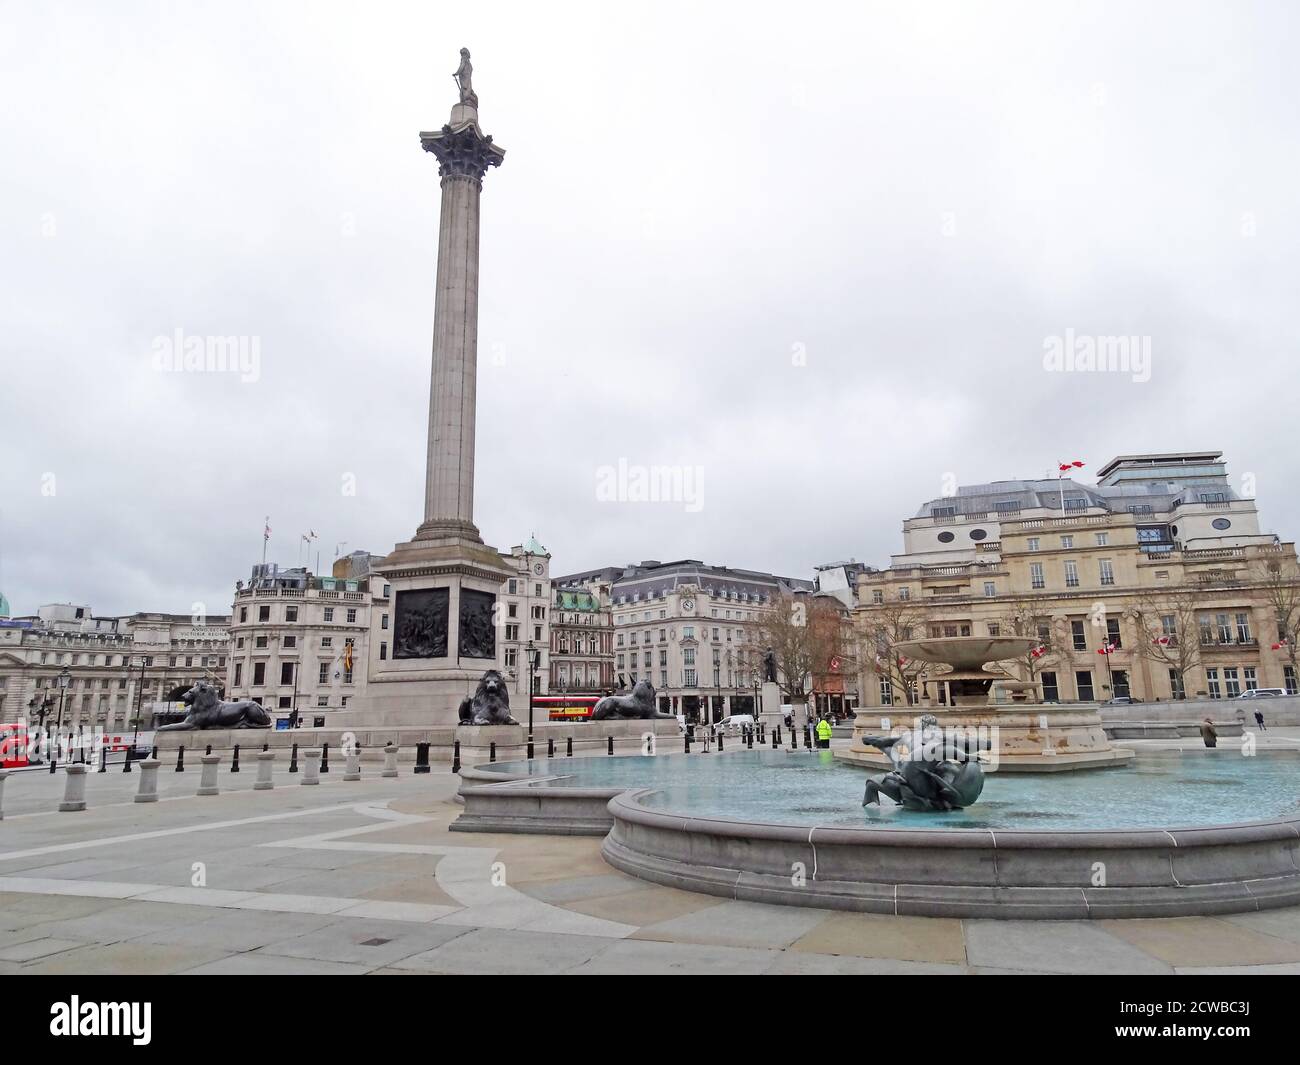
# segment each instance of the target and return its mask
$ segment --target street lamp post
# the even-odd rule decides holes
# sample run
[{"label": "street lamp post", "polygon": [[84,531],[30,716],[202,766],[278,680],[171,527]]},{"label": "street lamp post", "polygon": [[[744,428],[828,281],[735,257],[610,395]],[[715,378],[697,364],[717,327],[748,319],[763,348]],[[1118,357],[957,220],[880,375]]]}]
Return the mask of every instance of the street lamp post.
[{"label": "street lamp post", "polygon": [[134,717],[133,743],[126,753],[123,772],[128,773],[132,772],[131,764],[138,742],[139,725],[142,706],[142,700],[145,664],[145,656],[136,656],[132,661],[132,666],[138,666],[140,673],[137,688],[137,696]]},{"label": "street lamp post", "polygon": [[61,730],[62,724],[64,705],[64,698],[66,690],[70,683],[70,672],[68,668],[64,667],[56,678],[56,682],[60,690],[60,695],[58,716],[56,730]]},{"label": "street lamp post", "polygon": [[533,641],[529,640],[526,647],[529,673],[527,758],[531,759],[534,754],[534,712],[535,672],[540,664],[540,650],[535,647]]}]

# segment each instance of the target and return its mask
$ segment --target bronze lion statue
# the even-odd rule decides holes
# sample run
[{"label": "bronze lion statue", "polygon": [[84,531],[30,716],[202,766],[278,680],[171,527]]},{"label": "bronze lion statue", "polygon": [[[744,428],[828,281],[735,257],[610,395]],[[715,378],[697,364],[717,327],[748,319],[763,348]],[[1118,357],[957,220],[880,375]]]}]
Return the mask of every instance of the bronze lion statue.
[{"label": "bronze lion statue", "polygon": [[591,720],[618,719],[665,719],[676,720],[675,715],[657,712],[655,708],[655,690],[649,681],[644,679],[637,682],[629,696],[606,696],[596,704],[591,715]]},{"label": "bronze lion statue", "polygon": [[520,724],[510,714],[508,688],[499,670],[491,669],[484,673],[473,696],[464,698],[459,707],[459,725],[503,725]]},{"label": "bronze lion statue", "polygon": [[182,696],[182,702],[190,708],[184,721],[161,726],[155,731],[203,730],[208,729],[269,728],[271,724],[270,714],[258,703],[247,700],[225,702],[221,700],[216,689],[206,681],[199,681]]}]

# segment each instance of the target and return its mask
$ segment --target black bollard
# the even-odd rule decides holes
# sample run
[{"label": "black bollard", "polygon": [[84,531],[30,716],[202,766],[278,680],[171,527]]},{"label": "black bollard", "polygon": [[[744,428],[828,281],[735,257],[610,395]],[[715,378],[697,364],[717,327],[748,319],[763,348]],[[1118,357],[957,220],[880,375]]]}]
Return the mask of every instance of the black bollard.
[{"label": "black bollard", "polygon": [[571,736],[566,739],[566,757],[573,757],[573,740]]},{"label": "black bollard", "polygon": [[811,724],[806,724],[804,731],[804,745],[805,749],[811,749],[812,745],[811,741],[812,729]]},{"label": "black bollard", "polygon": [[490,759],[489,757],[490,762],[496,762],[496,744],[493,740],[490,744]]},{"label": "black bollard", "polygon": [[158,748],[156,745],[152,747],[150,756],[151,760],[158,760]]},{"label": "black bollard", "polygon": [[134,744],[125,751],[123,773],[129,774],[133,772],[132,767],[132,762],[135,751]]},{"label": "black bollard", "polygon": [[175,772],[184,772],[184,753],[185,747],[182,745],[178,747],[178,757],[175,769]]},{"label": "black bollard", "polygon": [[530,737],[527,742],[526,749],[526,758],[531,761],[534,757],[534,742],[530,735]]},{"label": "black bollard", "polygon": [[548,737],[547,754],[548,759],[554,758],[555,752],[554,737]]},{"label": "black bollard", "polygon": [[50,774],[52,775],[56,772],[57,764],[57,752],[52,749],[50,759]]},{"label": "black bollard", "polygon": [[264,743],[263,747],[262,749],[264,753],[268,751],[269,751],[269,743]]},{"label": "black bollard", "polygon": [[771,736],[771,746],[775,751],[779,746],[779,738],[777,729],[773,729]]},{"label": "black bollard", "polygon": [[101,746],[101,762],[98,773],[107,773],[107,745]]},{"label": "black bollard", "polygon": [[298,763],[298,743],[294,742],[291,749],[291,759],[288,772],[296,774],[299,770]]},{"label": "black bollard", "polygon": [[793,751],[797,750],[798,746],[798,733],[792,724],[790,731],[790,750]]},{"label": "black bollard", "polygon": [[724,749],[724,732],[720,729],[717,735],[717,741],[718,752],[722,753]]},{"label": "black bollard", "polygon": [[614,753],[614,739],[612,735],[607,738],[607,754],[612,756]]},{"label": "black bollard", "polygon": [[460,745],[460,741],[455,739],[453,747],[453,757],[451,770],[453,774],[459,773],[461,768]]},{"label": "black bollard", "polygon": [[230,773],[236,773],[240,772],[239,758],[240,750],[240,744],[234,744]]},{"label": "black bollard", "polygon": [[319,771],[322,774],[330,772],[328,763],[329,755],[329,744],[325,742],[322,746],[322,759]]},{"label": "black bollard", "polygon": [[416,774],[425,774],[430,773],[429,755],[430,743],[426,741],[416,743],[417,753],[416,762],[413,771]]},{"label": "black bollard", "polygon": [[684,740],[684,753],[689,754],[691,753],[691,738],[689,732],[684,734],[683,738]]}]

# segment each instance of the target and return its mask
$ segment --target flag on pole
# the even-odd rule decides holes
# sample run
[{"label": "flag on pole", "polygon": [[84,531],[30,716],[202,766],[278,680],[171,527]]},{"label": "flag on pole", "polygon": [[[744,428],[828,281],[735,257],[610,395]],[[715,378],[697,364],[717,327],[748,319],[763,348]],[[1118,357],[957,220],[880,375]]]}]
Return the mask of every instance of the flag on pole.
[{"label": "flag on pole", "polygon": [[265,520],[264,529],[264,541],[269,539],[272,530],[269,524],[269,516],[267,516]]}]

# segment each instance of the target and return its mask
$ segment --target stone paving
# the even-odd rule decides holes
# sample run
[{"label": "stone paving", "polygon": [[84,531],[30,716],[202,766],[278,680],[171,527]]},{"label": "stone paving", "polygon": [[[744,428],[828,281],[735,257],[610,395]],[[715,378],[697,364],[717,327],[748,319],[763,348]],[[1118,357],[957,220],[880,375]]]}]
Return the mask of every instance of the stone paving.
[{"label": "stone paving", "polygon": [[445,771],[383,780],[369,763],[361,782],[343,782],[340,763],[317,787],[304,787],[280,765],[272,791],[253,792],[254,772],[220,772],[221,796],[196,797],[199,773],[162,768],[157,804],[132,803],[137,775],[89,774],[87,811],[56,813],[64,778],[41,771],[16,772],[6,781],[0,835],[0,973],[1014,973],[1300,973],[1300,908],[1219,917],[1086,922],[1033,922],[889,917],[732,901],[656,886],[619,873],[602,862],[598,839],[450,833],[457,779]]}]

